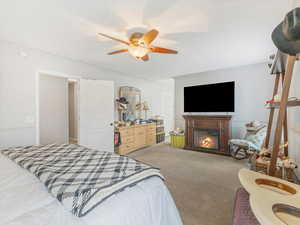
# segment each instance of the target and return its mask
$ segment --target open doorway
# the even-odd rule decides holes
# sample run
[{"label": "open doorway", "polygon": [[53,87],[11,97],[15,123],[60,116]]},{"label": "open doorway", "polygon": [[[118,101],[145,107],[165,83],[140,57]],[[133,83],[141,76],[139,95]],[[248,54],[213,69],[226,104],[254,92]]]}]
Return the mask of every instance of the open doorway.
[{"label": "open doorway", "polygon": [[68,109],[69,129],[69,143],[72,144],[78,144],[78,81],[76,80],[68,80]]},{"label": "open doorway", "polygon": [[78,83],[76,79],[70,79],[66,77],[43,73],[39,74],[39,99],[38,103],[39,123],[39,143],[43,145],[46,144],[56,143],[60,144],[65,143],[78,143]]},{"label": "open doorway", "polygon": [[37,101],[37,106],[36,110],[37,114],[36,127],[37,131],[36,136],[36,144],[49,144],[76,143],[86,147],[110,152],[114,152],[114,141],[113,143],[114,128],[113,124],[114,118],[114,81],[85,79],[79,77],[70,77],[59,73],[45,72],[38,72],[36,79]]}]

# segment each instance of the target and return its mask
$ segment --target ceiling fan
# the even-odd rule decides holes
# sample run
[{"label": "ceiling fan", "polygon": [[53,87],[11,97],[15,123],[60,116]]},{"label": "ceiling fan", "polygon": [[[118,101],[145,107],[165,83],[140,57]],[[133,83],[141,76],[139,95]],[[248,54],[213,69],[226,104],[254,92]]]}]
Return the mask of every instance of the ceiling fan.
[{"label": "ceiling fan", "polygon": [[136,32],[131,35],[128,41],[121,40],[99,32],[99,36],[100,35],[118,42],[120,42],[128,46],[128,48],[118,50],[108,53],[108,55],[111,55],[121,53],[128,52],[134,57],[137,59],[140,59],[144,61],[148,61],[149,57],[148,53],[152,52],[156,53],[171,54],[177,54],[178,52],[174,50],[159,47],[151,45],[151,44],[157,36],[159,32],[155,29],[153,29],[146,33],[144,33]]}]

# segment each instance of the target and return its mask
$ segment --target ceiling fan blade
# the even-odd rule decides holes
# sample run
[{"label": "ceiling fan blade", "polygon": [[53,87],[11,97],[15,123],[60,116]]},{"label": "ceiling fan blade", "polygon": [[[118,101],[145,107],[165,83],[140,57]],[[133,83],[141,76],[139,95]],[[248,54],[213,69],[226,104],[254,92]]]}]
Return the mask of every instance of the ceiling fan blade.
[{"label": "ceiling fan blade", "polygon": [[129,45],[130,43],[120,39],[112,37],[108,35],[101,33],[97,33],[100,35],[113,40],[119,42],[123,43],[124,44]]},{"label": "ceiling fan blade", "polygon": [[157,36],[159,32],[155,29],[153,29],[151,30],[145,34],[143,35],[143,39],[146,45],[150,45],[154,40]]},{"label": "ceiling fan blade", "polygon": [[152,52],[157,53],[172,54],[177,54],[178,52],[174,50],[164,48],[153,46],[150,47],[151,51]]},{"label": "ceiling fan blade", "polygon": [[120,49],[122,50],[117,50],[106,54],[111,55],[121,53],[128,52],[128,49]]},{"label": "ceiling fan blade", "polygon": [[146,55],[141,58],[143,61],[148,61],[149,59],[149,55]]}]

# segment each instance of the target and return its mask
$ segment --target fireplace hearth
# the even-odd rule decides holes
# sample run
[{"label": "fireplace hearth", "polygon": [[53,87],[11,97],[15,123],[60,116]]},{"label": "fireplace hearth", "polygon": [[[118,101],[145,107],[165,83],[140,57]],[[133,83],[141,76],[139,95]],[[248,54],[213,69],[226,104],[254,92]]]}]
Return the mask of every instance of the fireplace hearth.
[{"label": "fireplace hearth", "polygon": [[231,123],[230,125],[231,116],[216,116],[194,115],[184,115],[185,120],[186,124],[186,142],[185,149],[189,150],[200,151],[225,155],[229,155],[229,149],[228,142],[230,138],[231,134]]}]

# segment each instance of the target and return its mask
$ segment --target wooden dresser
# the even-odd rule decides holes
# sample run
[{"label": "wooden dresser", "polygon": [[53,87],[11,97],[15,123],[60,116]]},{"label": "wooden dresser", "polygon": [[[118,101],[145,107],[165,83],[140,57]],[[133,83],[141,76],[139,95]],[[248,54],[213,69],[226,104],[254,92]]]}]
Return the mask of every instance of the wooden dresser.
[{"label": "wooden dresser", "polygon": [[121,135],[121,144],[120,146],[116,148],[116,153],[121,154],[119,155],[124,155],[141,148],[152,145],[156,144],[156,124],[154,123],[150,123],[146,124],[143,124],[130,126],[126,126],[117,128],[117,131],[119,131]]}]

